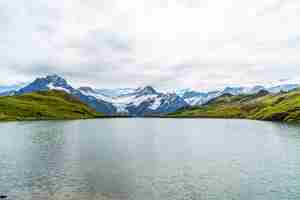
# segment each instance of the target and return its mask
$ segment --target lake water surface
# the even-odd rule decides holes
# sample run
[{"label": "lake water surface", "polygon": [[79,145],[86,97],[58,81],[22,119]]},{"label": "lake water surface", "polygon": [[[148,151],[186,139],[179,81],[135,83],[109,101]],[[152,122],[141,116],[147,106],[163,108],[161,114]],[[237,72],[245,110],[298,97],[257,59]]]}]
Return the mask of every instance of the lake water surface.
[{"label": "lake water surface", "polygon": [[101,199],[106,200],[224,200],[234,199],[253,200],[271,200],[300,199],[300,126],[276,123],[241,120],[198,119],[150,119],[105,119],[74,121],[14,122],[0,123],[0,194],[7,195],[10,200],[41,200],[45,199],[62,200],[68,199],[79,200]]}]

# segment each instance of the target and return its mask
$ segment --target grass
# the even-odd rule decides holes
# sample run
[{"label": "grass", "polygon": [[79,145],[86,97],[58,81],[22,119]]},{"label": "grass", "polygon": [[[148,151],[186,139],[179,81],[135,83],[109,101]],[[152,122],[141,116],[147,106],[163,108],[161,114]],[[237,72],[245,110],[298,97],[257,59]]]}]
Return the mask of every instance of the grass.
[{"label": "grass", "polygon": [[[274,121],[296,122],[300,122],[300,89],[285,93],[274,95],[263,92],[261,92],[255,95],[240,95],[236,96],[228,95],[223,95],[215,99],[200,107],[185,108],[173,113],[167,115],[166,117],[188,117],[211,118],[233,118],[250,119]],[[91,108],[74,97],[62,91],[49,91],[45,92],[37,92],[16,96],[12,96],[0,97],[0,121],[31,120],[82,119],[104,117],[104,115],[95,111]]]},{"label": "grass", "polygon": [[22,95],[18,96],[12,96],[0,97],[0,121],[30,120],[72,119],[81,119],[94,118],[104,116],[100,113],[98,113],[85,104],[68,94],[64,92],[60,91],[49,91],[45,92],[36,92]]},{"label": "grass", "polygon": [[224,118],[240,118],[273,121],[298,122],[300,121],[300,89],[299,89],[286,93],[282,93],[275,95],[269,94],[265,92],[262,92],[255,95],[242,95],[236,96],[228,95],[224,95],[215,99],[200,107],[196,107],[180,110],[174,113],[169,114],[168,117],[191,117]]}]

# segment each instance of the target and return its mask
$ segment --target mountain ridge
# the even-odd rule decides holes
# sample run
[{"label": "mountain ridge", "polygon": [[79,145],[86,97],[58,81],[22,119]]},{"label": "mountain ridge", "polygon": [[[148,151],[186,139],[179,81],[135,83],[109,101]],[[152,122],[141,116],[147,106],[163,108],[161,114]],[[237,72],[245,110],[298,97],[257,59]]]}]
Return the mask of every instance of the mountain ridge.
[{"label": "mountain ridge", "polygon": [[283,91],[277,94],[271,93],[266,90],[262,90],[255,94],[250,94],[246,95],[244,94],[238,95],[224,94],[212,100],[201,106],[197,106],[179,110],[175,112],[168,115],[168,117],[191,118],[230,118],[249,119],[258,120],[273,121],[296,122],[300,122],[300,88],[287,92]]},{"label": "mountain ridge", "polygon": [[58,90],[63,91],[79,99],[83,102],[87,104],[98,112],[100,112],[108,114],[112,114],[115,112],[115,108],[108,102],[98,99],[92,96],[87,96],[83,94],[78,90],[74,88],[70,85],[68,83],[65,79],[59,76],[54,74],[55,75],[49,75],[45,77],[35,79],[35,80],[26,86],[17,91],[16,90],[16,95],[20,95],[33,92],[41,91]]},{"label": "mountain ridge", "polygon": [[149,85],[144,87],[137,88],[101,89],[94,88],[87,86],[75,88],[70,85],[67,80],[60,76],[55,74],[37,78],[35,80],[16,91],[7,91],[4,93],[0,94],[0,96],[11,96],[20,95],[33,92],[42,91],[58,90],[63,91],[77,98],[99,112],[105,113],[107,115],[117,115],[119,114],[131,116],[139,116],[163,114],[171,113],[183,108],[204,105],[216,98],[221,97],[225,94],[237,95],[256,94],[262,91],[267,91],[274,94],[280,93],[281,91],[288,92],[298,88],[300,85],[296,84],[286,84],[267,87],[259,85],[251,87],[244,87],[240,86],[236,87],[226,87],[221,90],[202,92],[190,89],[180,90],[173,92],[161,92]]},{"label": "mountain ridge", "polygon": [[51,120],[84,119],[101,117],[104,115],[97,112],[85,104],[75,97],[63,91],[53,90],[48,91],[40,91],[11,96],[0,97],[0,121],[32,120]]}]

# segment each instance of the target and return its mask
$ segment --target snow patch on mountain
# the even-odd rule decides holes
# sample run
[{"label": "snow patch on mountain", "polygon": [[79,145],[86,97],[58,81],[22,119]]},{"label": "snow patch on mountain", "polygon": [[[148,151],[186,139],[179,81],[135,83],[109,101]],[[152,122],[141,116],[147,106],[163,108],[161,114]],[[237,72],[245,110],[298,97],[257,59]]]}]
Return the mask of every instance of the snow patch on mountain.
[{"label": "snow patch on mountain", "polygon": [[69,85],[65,79],[57,75],[51,75],[44,77],[35,79],[33,82],[22,88],[15,93],[17,95],[39,91],[58,90],[64,91],[79,99],[83,102],[89,105],[90,107],[95,109],[96,111],[101,112],[108,114],[112,114],[116,112],[116,110],[114,106],[110,103],[103,100],[100,100],[91,95],[85,95],[85,94]]},{"label": "snow patch on mountain", "polygon": [[188,105],[183,99],[175,94],[166,94],[156,91],[152,86],[146,86],[146,87],[134,89],[135,90],[129,89],[121,89],[122,92],[115,91],[114,95],[115,94],[119,94],[117,96],[109,94],[108,95],[103,93],[104,89],[95,89],[84,87],[78,88],[81,92],[87,95],[91,95],[98,99],[104,100],[108,102],[112,103],[112,105],[116,107],[118,113],[128,113],[131,115],[144,115],[145,113],[149,114],[154,113],[163,113],[176,110],[183,107]]},{"label": "snow patch on mountain", "polygon": [[159,108],[161,104],[162,98],[163,97],[158,97],[154,99],[154,101],[151,106],[149,106],[150,109],[155,110]]},{"label": "snow patch on mountain", "polygon": [[107,114],[126,113],[132,116],[143,116],[149,114],[161,114],[175,111],[181,108],[192,106],[199,106],[204,104],[215,98],[225,94],[237,95],[244,94],[255,94],[265,90],[271,93],[287,92],[300,87],[298,83],[292,84],[286,84],[272,85],[267,87],[259,85],[251,87],[244,87],[240,86],[236,87],[225,87],[224,89],[216,91],[202,92],[190,89],[178,90],[174,92],[161,92],[156,90],[150,86],[142,87],[135,89],[130,88],[108,89],[94,89],[90,87],[81,87],[76,89],[69,85],[65,79],[57,75],[51,75],[42,78],[38,78],[31,83],[23,87],[16,91],[9,91],[1,94],[8,95],[19,95],[24,93],[28,93],[36,91],[59,90],[64,91],[78,98],[96,110]]},{"label": "snow patch on mountain", "polygon": [[56,90],[63,91],[67,93],[71,93],[71,91],[70,90],[63,87],[58,86],[54,86],[53,82],[50,83],[46,86],[50,89],[48,90]]},{"label": "snow patch on mountain", "polygon": [[94,89],[97,94],[102,94],[103,96],[110,97],[118,97],[134,93],[137,90],[133,88],[118,88],[116,89]]},{"label": "snow patch on mountain", "polygon": [[271,87],[267,89],[270,93],[288,92],[289,91],[293,90],[300,87],[300,85],[298,84],[283,84],[285,85],[280,85]]},{"label": "snow patch on mountain", "polygon": [[246,94],[256,94],[264,90],[274,94],[282,92],[287,92],[295,89],[300,87],[300,85],[298,84],[285,84],[281,85],[278,85],[266,87],[259,85],[258,85],[251,87],[226,87],[222,90],[218,91],[206,92],[200,92],[188,89],[181,90],[177,91],[177,95],[181,97],[191,106],[197,106],[202,105],[215,98],[225,94],[237,95]]}]

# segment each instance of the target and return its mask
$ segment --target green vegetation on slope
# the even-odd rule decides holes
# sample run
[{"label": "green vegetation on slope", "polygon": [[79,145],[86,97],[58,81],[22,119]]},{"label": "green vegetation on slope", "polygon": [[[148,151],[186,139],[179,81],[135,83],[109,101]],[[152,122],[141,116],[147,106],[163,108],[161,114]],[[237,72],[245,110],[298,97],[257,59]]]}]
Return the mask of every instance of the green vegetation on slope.
[{"label": "green vegetation on slope", "polygon": [[275,121],[297,122],[300,121],[300,89],[286,93],[282,93],[275,95],[269,94],[265,91],[261,91],[261,92],[255,95],[242,95],[236,96],[228,95],[224,95],[215,99],[200,107],[196,107],[180,110],[167,116],[172,117],[192,117],[225,118],[242,118],[262,120]]},{"label": "green vegetation on slope", "polygon": [[60,91],[48,91],[46,92],[36,92],[22,95],[18,96],[12,96],[0,97],[0,121],[21,120],[32,120],[55,119],[76,119],[93,118],[102,116],[102,114],[96,112],[80,101],[68,94],[64,92]]}]

